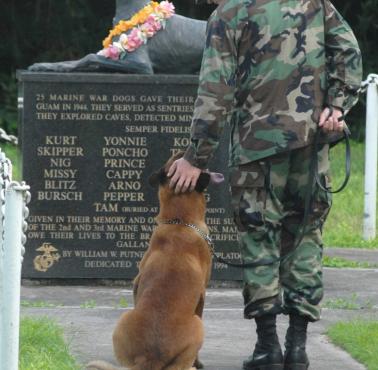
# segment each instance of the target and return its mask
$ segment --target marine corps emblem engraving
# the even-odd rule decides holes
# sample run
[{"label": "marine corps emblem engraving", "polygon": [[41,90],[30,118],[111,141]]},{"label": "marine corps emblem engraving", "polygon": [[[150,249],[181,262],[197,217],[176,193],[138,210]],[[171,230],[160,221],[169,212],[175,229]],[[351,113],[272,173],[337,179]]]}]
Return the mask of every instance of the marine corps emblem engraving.
[{"label": "marine corps emblem engraving", "polygon": [[34,267],[37,271],[46,272],[53,264],[59,260],[61,256],[59,254],[57,249],[50,243],[43,243],[40,247],[36,249],[37,251],[42,252],[44,253],[41,255],[36,256],[33,261],[34,265]]}]

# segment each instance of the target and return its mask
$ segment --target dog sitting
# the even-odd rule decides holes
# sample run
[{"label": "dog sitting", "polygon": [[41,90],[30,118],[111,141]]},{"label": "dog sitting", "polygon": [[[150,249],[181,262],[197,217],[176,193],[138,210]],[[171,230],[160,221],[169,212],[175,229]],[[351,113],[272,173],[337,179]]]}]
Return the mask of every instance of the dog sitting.
[{"label": "dog sitting", "polygon": [[[198,354],[203,342],[204,332],[201,318],[205,299],[205,290],[211,274],[211,253],[206,237],[208,230],[205,221],[206,202],[203,191],[212,179],[219,180],[219,174],[201,173],[196,185],[195,191],[176,195],[169,187],[168,170],[175,159],[183,154],[179,154],[171,158],[161,170],[150,177],[150,184],[159,186],[160,211],[156,219],[158,225],[152,235],[149,246],[139,266],[139,273],[134,281],[134,309],[123,314],[120,319],[113,334],[113,344],[116,357],[120,364],[131,370],[194,370],[203,366],[198,359]],[[87,370],[111,370],[120,369],[102,361],[94,361],[87,365]]]}]

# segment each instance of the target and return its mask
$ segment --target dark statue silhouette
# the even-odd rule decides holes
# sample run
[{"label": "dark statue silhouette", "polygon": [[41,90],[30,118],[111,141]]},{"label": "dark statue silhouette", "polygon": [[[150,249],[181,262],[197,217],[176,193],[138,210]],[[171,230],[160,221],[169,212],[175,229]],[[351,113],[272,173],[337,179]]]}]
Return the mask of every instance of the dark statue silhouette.
[{"label": "dark statue silhouette", "polygon": [[[147,43],[125,57],[125,59],[119,60],[113,60],[94,53],[89,54],[78,60],[57,62],[53,63],[36,63],[28,68],[30,71],[47,72],[114,72],[148,74],[159,73],[167,73],[178,74],[195,73],[199,71],[205,42],[206,22],[185,17],[176,14],[167,20],[166,28],[157,32]],[[121,19],[125,20],[129,19],[137,12],[148,4],[150,0],[117,0],[116,5],[116,13],[112,24],[117,24]],[[101,43],[99,39],[99,49],[101,49]]]}]

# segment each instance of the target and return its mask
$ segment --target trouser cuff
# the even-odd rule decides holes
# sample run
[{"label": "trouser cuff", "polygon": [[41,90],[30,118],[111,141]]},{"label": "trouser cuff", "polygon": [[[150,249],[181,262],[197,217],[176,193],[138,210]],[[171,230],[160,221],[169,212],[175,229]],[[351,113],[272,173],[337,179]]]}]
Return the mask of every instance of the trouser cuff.
[{"label": "trouser cuff", "polygon": [[263,316],[268,314],[275,315],[279,314],[283,312],[282,301],[279,294],[275,296],[266,298],[258,301],[252,301],[245,303],[244,314],[244,319],[251,319]]},{"label": "trouser cuff", "polygon": [[288,315],[295,315],[300,316],[304,318],[308,321],[311,322],[315,322],[320,320],[320,309],[318,308],[312,308],[312,310],[308,310],[308,312],[302,311],[299,309],[292,307],[288,308],[286,306],[283,310],[283,314]]}]

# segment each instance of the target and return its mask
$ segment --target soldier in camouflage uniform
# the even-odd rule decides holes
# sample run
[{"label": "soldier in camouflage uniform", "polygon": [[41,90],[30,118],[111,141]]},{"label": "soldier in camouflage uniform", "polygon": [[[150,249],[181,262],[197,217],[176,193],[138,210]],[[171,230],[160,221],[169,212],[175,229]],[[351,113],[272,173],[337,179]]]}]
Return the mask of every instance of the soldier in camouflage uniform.
[{"label": "soldier in camouflage uniform", "polygon": [[[230,178],[235,221],[238,227],[244,263],[262,261],[284,256],[273,264],[244,269],[244,285],[245,318],[256,320],[258,339],[253,355],[242,365],[245,370],[279,369],[304,370],[310,365],[305,351],[307,323],[320,319],[319,303],[323,296],[322,273],[322,227],[331,207],[331,195],[317,186],[313,187],[311,215],[302,234],[305,192],[308,188],[311,157],[317,154],[313,149],[314,136],[319,126],[325,136],[334,131],[342,131],[344,124],[343,117],[357,101],[361,77],[361,54],[351,29],[328,0],[217,0],[218,7],[209,19],[198,92],[192,124],[191,143],[182,159],[175,162],[170,169],[171,185],[178,193],[193,189],[201,169],[205,169],[219,142],[225,122],[231,125],[230,162]],[[328,143],[317,147],[319,173],[325,187],[330,187]],[[276,315],[280,313],[288,314],[290,318],[285,344],[286,349],[283,357],[276,333]]]}]

